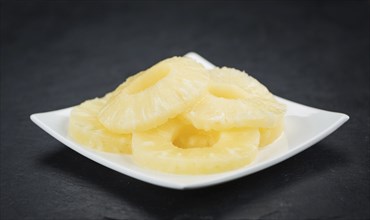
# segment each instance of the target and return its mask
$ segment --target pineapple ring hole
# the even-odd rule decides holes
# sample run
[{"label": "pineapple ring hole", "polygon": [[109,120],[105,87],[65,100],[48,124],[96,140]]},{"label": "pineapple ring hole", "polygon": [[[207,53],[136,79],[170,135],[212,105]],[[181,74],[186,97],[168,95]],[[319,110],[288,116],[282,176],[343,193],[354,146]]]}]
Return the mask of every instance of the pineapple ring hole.
[{"label": "pineapple ring hole", "polygon": [[179,129],[175,134],[172,141],[173,145],[179,148],[185,149],[192,148],[200,148],[211,147],[215,145],[218,141],[219,139],[219,132],[213,131],[206,131],[197,129],[194,127],[190,125],[186,125]]},{"label": "pineapple ring hole", "polygon": [[245,91],[238,87],[233,85],[221,84],[213,84],[215,85],[210,85],[208,88],[209,93],[214,96],[219,98],[230,99],[243,99],[245,96]]},{"label": "pineapple ring hole", "polygon": [[170,71],[169,69],[162,66],[156,66],[158,67],[153,67],[147,70],[132,82],[130,83],[126,89],[126,93],[129,94],[136,94],[145,90],[153,86],[168,75]]}]

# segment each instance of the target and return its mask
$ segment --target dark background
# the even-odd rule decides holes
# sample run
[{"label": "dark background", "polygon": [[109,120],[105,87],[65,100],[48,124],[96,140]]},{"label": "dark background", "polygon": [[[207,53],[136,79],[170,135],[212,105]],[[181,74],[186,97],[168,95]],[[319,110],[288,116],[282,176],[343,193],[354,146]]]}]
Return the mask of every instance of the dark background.
[{"label": "dark background", "polygon": [[[370,131],[369,104],[369,1],[298,1],[194,2],[100,2],[92,1],[72,2],[66,1],[34,2],[1,2],[1,170],[0,219],[233,219],[370,219],[369,167],[370,159],[369,135]],[[294,101],[319,108],[346,113],[352,118],[337,131],[308,150],[271,168],[241,179],[213,187],[188,191],[178,191],[150,185],[110,170],[74,152],[48,135],[30,121],[29,114],[58,109],[75,105],[86,99],[102,95],[111,90],[127,77],[167,57],[184,54],[190,51],[196,51],[217,65],[223,65],[244,69],[268,86],[273,93]]]}]

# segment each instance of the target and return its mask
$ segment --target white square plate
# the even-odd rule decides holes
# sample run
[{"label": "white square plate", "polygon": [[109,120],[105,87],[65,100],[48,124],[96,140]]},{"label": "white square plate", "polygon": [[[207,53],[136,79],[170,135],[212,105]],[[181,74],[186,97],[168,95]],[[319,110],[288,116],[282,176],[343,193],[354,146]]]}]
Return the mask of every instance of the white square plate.
[{"label": "white square plate", "polygon": [[[41,128],[55,138],[70,148],[90,159],[109,168],[126,175],[156,185],[176,189],[191,189],[205,187],[240,178],[272,166],[293,156],[318,142],[333,132],[349,119],[349,116],[341,113],[331,112],[310,107],[277,97],[280,102],[287,104],[286,126],[283,134],[273,143],[261,149],[256,159],[252,164],[236,170],[217,174],[205,175],[177,175],[158,172],[139,167],[132,160],[130,155],[120,155],[101,152],[89,149],[82,146],[73,141],[67,134],[67,127],[71,108],[64,109],[43,113],[39,113],[31,115],[31,120]],[[190,57],[201,63],[207,68],[211,68],[214,66],[196,53],[188,53],[186,56]]]}]

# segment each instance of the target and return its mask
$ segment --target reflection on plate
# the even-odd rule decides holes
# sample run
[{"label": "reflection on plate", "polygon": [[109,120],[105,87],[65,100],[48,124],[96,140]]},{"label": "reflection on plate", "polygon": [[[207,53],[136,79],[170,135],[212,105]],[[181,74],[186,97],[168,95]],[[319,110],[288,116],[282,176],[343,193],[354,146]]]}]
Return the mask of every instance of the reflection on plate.
[{"label": "reflection on plate", "polygon": [[[251,164],[242,168],[222,173],[205,175],[180,175],[163,173],[142,168],[133,163],[130,155],[121,155],[106,153],[88,149],[74,142],[67,134],[67,128],[69,115],[71,108],[64,109],[43,113],[39,113],[31,115],[31,120],[41,128],[55,138],[70,148],[90,159],[107,167],[128,176],[159,186],[177,189],[191,189],[205,187],[233,180],[259,171],[276,164],[291,157],[313,145],[333,132],[349,119],[347,115],[340,113],[326,111],[306,106],[277,97],[279,101],[286,104],[288,109],[285,120],[286,126],[283,134],[273,143],[261,149],[255,161]],[[186,56],[190,57],[201,63],[208,68],[213,68],[212,64],[195,53],[188,53]]]}]

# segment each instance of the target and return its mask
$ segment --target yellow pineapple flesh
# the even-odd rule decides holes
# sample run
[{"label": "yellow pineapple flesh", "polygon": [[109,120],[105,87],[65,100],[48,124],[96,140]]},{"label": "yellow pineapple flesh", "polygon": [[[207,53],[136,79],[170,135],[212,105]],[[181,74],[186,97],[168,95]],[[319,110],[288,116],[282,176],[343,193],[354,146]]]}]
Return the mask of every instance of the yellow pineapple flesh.
[{"label": "yellow pineapple flesh", "polygon": [[270,128],[276,126],[285,113],[285,106],[275,100],[274,96],[261,84],[257,80],[243,72],[235,69],[225,68],[215,68],[209,71],[210,81],[208,87],[208,91],[204,97],[198,102],[192,106],[190,110],[181,116],[192,123],[197,128],[207,130],[222,130],[234,128],[252,127],[261,128]]},{"label": "yellow pineapple flesh", "polygon": [[199,64],[189,58],[175,57],[160,62],[147,70],[142,72],[138,76],[131,80],[127,86],[122,86],[119,90],[109,101],[99,113],[99,120],[105,127],[114,132],[119,133],[126,133],[149,130],[165,123],[168,119],[173,118],[201,98],[205,91],[209,80],[207,71]]},{"label": "yellow pineapple flesh", "polygon": [[284,130],[284,118],[281,118],[277,125],[275,127],[269,128],[261,128],[259,129],[260,133],[260,138],[259,147],[263,147],[268,145],[272,143],[278,138],[280,137]]},{"label": "yellow pineapple flesh", "polygon": [[268,89],[251,76],[238,70],[224,67],[207,70],[202,66],[189,58],[175,57],[160,62],[148,69],[128,78],[112,92],[103,97],[86,101],[78,106],[74,107],[70,115],[69,134],[79,144],[95,149],[108,152],[132,154],[132,158],[137,164],[150,169],[177,174],[208,174],[227,171],[245,166],[251,163],[257,155],[259,147],[264,147],[274,142],[282,133],[284,129],[284,122],[285,106],[277,101]]},{"label": "yellow pineapple flesh", "polygon": [[141,166],[165,172],[180,174],[208,174],[226,171],[242,167],[253,161],[257,154],[260,135],[258,129],[246,128],[248,129],[233,129],[225,131],[212,131],[208,132],[197,129],[189,124],[185,124],[179,120],[174,119],[161,126],[150,131],[133,133],[133,138],[132,145],[134,161]]},{"label": "yellow pineapple flesh", "polygon": [[131,153],[131,134],[117,134],[110,131],[103,126],[99,121],[97,117],[98,113],[106,103],[108,98],[112,95],[110,94],[103,98],[97,98],[83,102],[83,103],[73,108],[70,115],[68,131],[70,137],[80,144],[94,149],[107,152],[129,154]]}]

